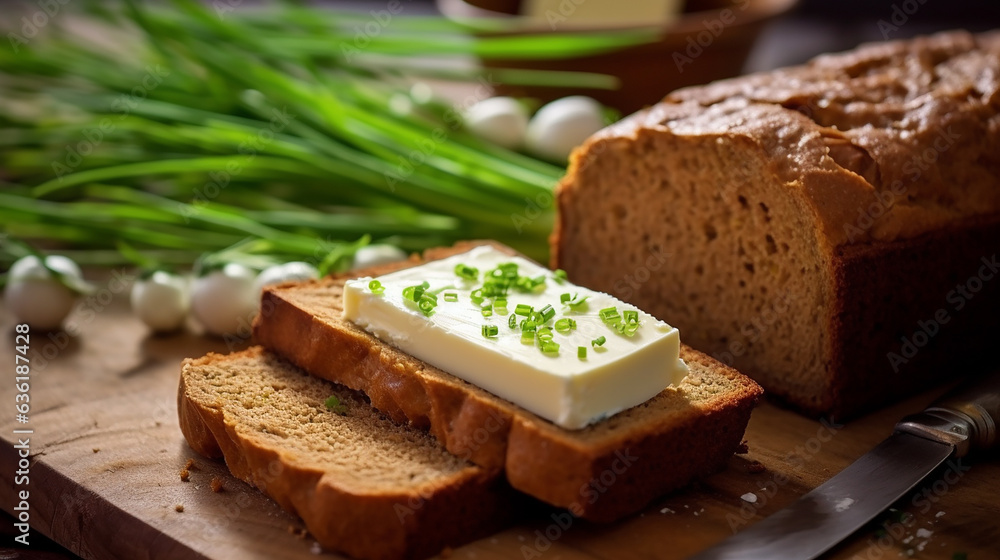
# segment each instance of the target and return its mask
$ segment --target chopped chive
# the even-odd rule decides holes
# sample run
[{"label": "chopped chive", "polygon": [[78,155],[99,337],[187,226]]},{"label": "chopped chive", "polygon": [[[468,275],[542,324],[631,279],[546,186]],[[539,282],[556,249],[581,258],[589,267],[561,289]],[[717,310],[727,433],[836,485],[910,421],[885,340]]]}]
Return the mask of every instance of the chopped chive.
[{"label": "chopped chive", "polygon": [[521,342],[525,344],[530,344],[534,343],[535,337],[534,330],[521,330]]},{"label": "chopped chive", "polygon": [[479,305],[484,301],[485,297],[482,289],[475,289],[470,294],[470,298],[475,304]]},{"label": "chopped chive", "polygon": [[640,325],[636,322],[631,322],[629,323],[618,323],[615,328],[620,333],[631,338],[637,331]]},{"label": "chopped chive", "polygon": [[501,282],[490,281],[484,284],[481,289],[484,295],[490,297],[505,296],[507,292],[507,286]]},{"label": "chopped chive", "polygon": [[565,282],[567,278],[567,273],[562,269],[556,269],[553,274],[553,278],[557,283],[561,284]]},{"label": "chopped chive", "polygon": [[533,334],[537,327],[537,323],[529,319],[521,320],[520,327],[523,331],[531,331]]},{"label": "chopped chive", "polygon": [[586,359],[587,357],[587,348],[584,346],[579,346],[578,348],[577,355],[579,359]]},{"label": "chopped chive", "polygon": [[368,287],[370,291],[374,294],[378,295],[382,295],[385,289],[382,285],[380,281],[374,279],[369,282]]},{"label": "chopped chive", "polygon": [[622,316],[623,314],[623,320],[627,323],[638,323],[638,312],[634,310],[624,310]]},{"label": "chopped chive", "polygon": [[469,280],[477,280],[479,273],[478,269],[464,264],[457,264],[454,270],[455,274],[462,278]]},{"label": "chopped chive", "polygon": [[456,302],[458,299],[458,294],[454,292],[446,292],[444,295],[444,300],[448,302]]},{"label": "chopped chive", "polygon": [[507,301],[505,297],[498,297],[494,299],[493,304],[494,309],[507,309]]},{"label": "chopped chive", "polygon": [[600,312],[599,311],[601,320],[607,325],[612,326],[620,322],[621,321],[621,317],[619,313],[615,307],[603,308]]},{"label": "chopped chive", "polygon": [[426,316],[430,316],[437,304],[437,301],[430,295],[425,293],[421,297],[418,303],[418,307],[422,313]]},{"label": "chopped chive", "polygon": [[599,336],[598,338],[592,340],[591,345],[596,348],[604,345],[607,339],[603,336]]},{"label": "chopped chive", "polygon": [[541,347],[541,351],[544,353],[559,353],[560,344],[553,342],[545,342]]},{"label": "chopped chive", "polygon": [[421,285],[415,286],[409,286],[404,288],[402,293],[404,298],[414,302],[418,302],[421,298],[425,292],[425,288]]},{"label": "chopped chive", "polygon": [[511,329],[515,329],[517,325],[516,316],[517,315],[512,314],[510,316],[509,314],[508,324]]},{"label": "chopped chive", "polygon": [[554,317],[556,313],[554,309],[553,309],[551,305],[546,305],[541,309],[539,313],[541,314],[543,318],[542,323],[546,323]]},{"label": "chopped chive", "polygon": [[[580,297],[579,294],[574,294],[566,300],[561,297],[561,301],[563,304],[568,306],[572,309],[577,310],[581,308],[585,304],[589,297],[590,296],[586,296]],[[563,296],[569,296],[568,292],[567,294],[563,294]]]},{"label": "chopped chive", "polygon": [[514,314],[526,317],[530,315],[533,311],[533,307],[525,304],[518,304],[515,308]]},{"label": "chopped chive", "polygon": [[347,409],[346,405],[343,404],[336,395],[332,395],[324,401],[325,407],[332,412],[341,415],[346,415]]},{"label": "chopped chive", "polygon": [[482,325],[482,336],[488,338],[496,337],[499,331],[497,326],[493,325]]},{"label": "chopped chive", "polygon": [[560,296],[560,302],[564,304],[565,304],[572,300],[573,296],[569,293],[568,292],[566,293],[562,293]]},{"label": "chopped chive", "polygon": [[490,307],[484,307],[482,308],[481,309],[481,313],[484,318],[493,316],[493,309]]},{"label": "chopped chive", "polygon": [[562,334],[567,334],[572,330],[576,328],[576,321],[570,318],[561,318],[555,322],[555,330]]}]

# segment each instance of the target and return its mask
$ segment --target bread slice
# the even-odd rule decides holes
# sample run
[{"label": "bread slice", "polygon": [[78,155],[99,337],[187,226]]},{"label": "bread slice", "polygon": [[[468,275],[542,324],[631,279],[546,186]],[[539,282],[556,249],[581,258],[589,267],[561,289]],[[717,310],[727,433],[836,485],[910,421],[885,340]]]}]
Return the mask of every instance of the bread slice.
[{"label": "bread slice", "polygon": [[[348,279],[366,275],[375,276],[422,262],[414,256],[408,263],[389,265],[308,282],[270,287],[263,294],[260,314],[254,325],[254,340],[315,375],[364,392],[374,406],[397,421],[430,431],[449,451],[493,472],[504,471],[511,486],[553,505],[568,508],[574,515],[597,521],[611,521],[634,512],[658,496],[722,467],[740,442],[752,410],[762,391],[754,382],[714,360],[683,346],[681,355],[692,371],[681,386],[667,389],[649,401],[582,430],[569,432],[503,399],[399,351],[341,318],[343,283]],[[428,261],[472,249],[475,243],[426,252]]]},{"label": "bread slice", "polygon": [[[264,491],[285,509],[300,516],[313,536],[325,547],[364,559],[422,558],[440,552],[446,545],[455,545],[488,534],[509,519],[515,494],[498,475],[451,455],[427,433],[398,425],[379,414],[356,392],[310,376],[259,347],[228,355],[210,354],[202,358],[183,361],[178,396],[180,427],[192,449],[208,457],[223,457],[234,475]],[[331,412],[324,401],[335,395],[344,409]]]},{"label": "bread slice", "polygon": [[954,31],[906,41],[881,42],[841,54],[821,56],[807,64],[680,90],[595,135],[573,154],[569,170],[557,189],[558,216],[552,240],[552,266],[565,269],[574,282],[611,293],[680,328],[686,342],[757,379],[769,393],[808,413],[846,419],[965,369],[969,362],[994,363],[996,315],[1000,312],[1000,290],[986,282],[998,271],[996,254],[1000,237],[1000,31],[978,35]]}]

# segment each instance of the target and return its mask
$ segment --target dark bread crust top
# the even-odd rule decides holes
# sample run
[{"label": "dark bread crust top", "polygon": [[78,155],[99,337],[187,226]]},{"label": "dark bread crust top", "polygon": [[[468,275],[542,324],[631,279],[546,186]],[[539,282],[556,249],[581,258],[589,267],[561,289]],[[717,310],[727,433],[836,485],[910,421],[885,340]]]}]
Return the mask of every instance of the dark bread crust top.
[{"label": "dark bread crust top", "polygon": [[[856,242],[908,239],[970,219],[1000,215],[1000,31],[977,35],[956,31],[910,40],[866,45],[850,52],[819,56],[805,65],[741,77],[675,91],[660,103],[600,132],[575,153],[569,175],[586,162],[587,153],[596,143],[635,138],[645,134],[669,133],[681,137],[716,137],[723,141],[746,141],[753,145],[760,157],[767,158],[776,177],[806,194],[831,247]],[[852,231],[849,225],[866,224]]]}]

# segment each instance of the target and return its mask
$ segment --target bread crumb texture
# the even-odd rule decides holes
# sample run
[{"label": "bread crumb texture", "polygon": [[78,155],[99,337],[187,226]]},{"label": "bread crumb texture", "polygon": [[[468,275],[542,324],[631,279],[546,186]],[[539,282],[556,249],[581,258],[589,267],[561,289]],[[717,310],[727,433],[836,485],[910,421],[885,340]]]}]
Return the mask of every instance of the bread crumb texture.
[{"label": "bread crumb texture", "polygon": [[[397,489],[401,485],[411,486],[435,482],[443,473],[458,473],[468,464],[439,447],[430,435],[416,430],[402,430],[369,406],[362,394],[311,377],[275,356],[261,352],[259,356],[249,353],[217,363],[210,359],[201,361],[198,368],[188,368],[187,389],[192,398],[221,409],[227,420],[242,436],[265,446],[281,450],[281,458],[293,461],[301,467],[332,472],[341,484],[370,491]],[[346,409],[344,416],[328,410],[324,403],[330,396],[336,396]],[[261,360],[267,369],[260,369]]]}]

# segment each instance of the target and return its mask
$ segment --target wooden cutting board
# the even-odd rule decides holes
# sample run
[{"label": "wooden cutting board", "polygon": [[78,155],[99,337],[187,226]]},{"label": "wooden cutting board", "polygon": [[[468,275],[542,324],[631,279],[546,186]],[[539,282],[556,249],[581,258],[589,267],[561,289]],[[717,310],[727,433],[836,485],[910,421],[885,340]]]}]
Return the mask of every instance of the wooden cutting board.
[{"label": "wooden cutting board", "polygon": [[[202,458],[187,447],[176,422],[176,385],[181,358],[226,350],[231,343],[190,333],[154,337],[128,313],[123,296],[107,289],[69,318],[79,335],[30,333],[30,411],[26,425],[15,421],[15,327],[10,313],[0,309],[0,363],[7,382],[0,384],[0,456],[0,505],[9,513],[19,515],[17,491],[28,490],[30,535],[47,535],[73,552],[87,559],[129,558],[184,559],[316,558],[321,551],[299,522],[253,488],[231,477],[223,463]],[[452,551],[451,558],[499,559],[534,558],[567,560],[681,558],[708,546],[776,511],[839,471],[886,436],[897,419],[926,405],[938,391],[915,397],[843,427],[830,426],[764,403],[755,411],[747,433],[749,454],[733,457],[727,469],[686,490],[656,501],[641,514],[615,524],[601,527],[578,520],[563,528],[546,512],[527,512],[515,527]],[[995,457],[975,463],[959,477],[929,479],[925,494],[918,493],[901,501],[907,517],[881,537],[874,527],[861,531],[829,557],[870,559],[903,557],[949,559],[961,551],[970,559],[1000,559],[1000,460]],[[29,484],[15,484],[19,438],[30,438]],[[179,472],[192,459],[189,482],[182,482]],[[213,493],[211,481],[221,479],[224,490]],[[760,462],[764,471],[753,473],[752,462]],[[13,434],[16,429],[31,429],[32,434]]]}]

